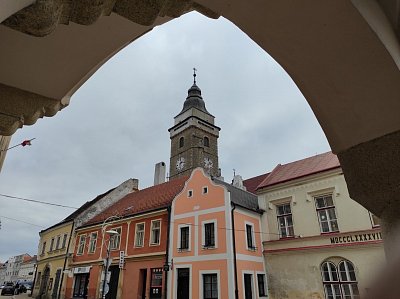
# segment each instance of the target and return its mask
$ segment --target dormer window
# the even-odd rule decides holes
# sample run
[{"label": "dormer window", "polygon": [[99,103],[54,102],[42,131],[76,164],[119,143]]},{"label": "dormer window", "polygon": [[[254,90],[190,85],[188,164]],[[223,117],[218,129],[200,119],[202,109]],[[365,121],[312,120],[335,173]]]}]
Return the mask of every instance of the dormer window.
[{"label": "dormer window", "polygon": [[184,137],[180,137],[179,142],[179,146],[181,149],[184,145]]}]

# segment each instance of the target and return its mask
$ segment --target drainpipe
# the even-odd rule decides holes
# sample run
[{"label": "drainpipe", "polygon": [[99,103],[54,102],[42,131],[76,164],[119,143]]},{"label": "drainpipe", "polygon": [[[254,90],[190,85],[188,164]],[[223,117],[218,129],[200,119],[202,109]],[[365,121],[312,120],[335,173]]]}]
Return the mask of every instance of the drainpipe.
[{"label": "drainpipe", "polygon": [[60,299],[62,286],[63,282],[64,274],[65,268],[66,270],[67,259],[68,259],[70,243],[71,241],[74,228],[75,223],[73,220],[71,229],[70,234],[70,236],[68,242],[66,254],[65,256],[63,268],[60,282],[59,287],[59,289],[57,299]]},{"label": "drainpipe", "polygon": [[[170,233],[171,214],[171,207],[170,205],[167,209],[168,213],[167,233],[166,248],[166,264],[168,264],[169,258],[169,251]],[[167,277],[168,279],[168,272],[170,271],[165,271],[165,275],[164,292],[164,298],[166,299],[167,297],[168,287],[167,283],[168,283]]]},{"label": "drainpipe", "polygon": [[233,207],[231,211],[232,225],[233,252],[234,268],[235,289],[235,299],[237,299],[239,298],[238,293],[238,288],[237,269],[236,248],[235,231],[234,210],[236,209],[236,206],[233,202],[231,203]]}]

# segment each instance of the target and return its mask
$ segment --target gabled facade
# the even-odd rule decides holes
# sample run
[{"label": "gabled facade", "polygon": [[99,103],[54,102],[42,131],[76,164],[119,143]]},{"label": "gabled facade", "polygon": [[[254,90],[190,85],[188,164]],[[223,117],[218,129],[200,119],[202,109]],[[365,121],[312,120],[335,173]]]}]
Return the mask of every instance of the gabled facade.
[{"label": "gabled facade", "polygon": [[346,183],[337,157],[329,152],[298,161],[278,166],[270,173],[247,180],[243,183],[249,190],[258,194],[259,206],[266,211],[262,217],[264,257],[267,269],[271,299],[287,298],[344,299],[358,298],[366,292],[369,283],[385,261],[379,219],[349,197]]},{"label": "gabled facade", "polygon": [[[166,287],[165,281],[167,275],[163,268],[166,262],[168,234],[169,213],[171,202],[184,186],[187,177],[182,177],[177,179],[132,193],[124,197],[116,203],[112,205],[102,213],[82,225],[77,231],[72,261],[68,269],[68,277],[65,298],[83,298],[94,299],[102,296],[104,272],[105,267],[104,260],[107,256],[107,247],[110,246],[110,256],[112,260],[108,270],[110,277],[107,285],[108,291],[105,298],[148,298],[153,299],[164,298]],[[112,230],[118,232],[118,236],[111,236],[106,232]],[[123,265],[119,267],[121,251],[125,259]]]},{"label": "gabled facade", "polygon": [[170,270],[168,277],[168,298],[173,299],[262,298],[267,296],[267,289],[264,264],[262,253],[260,216],[262,212],[258,208],[257,197],[250,193],[218,180],[210,178],[201,168],[196,168],[192,173],[183,190],[173,201],[171,215],[169,258],[168,263]]},{"label": "gabled facade", "polygon": [[110,204],[114,203],[127,194],[136,190],[138,186],[138,182],[134,179],[130,179],[118,186],[98,196],[94,199],[86,203],[77,210],[62,221],[40,232],[40,240],[38,248],[37,264],[32,295],[33,297],[46,298],[63,298],[65,291],[65,279],[64,270],[68,268],[75,242],[74,233],[76,226],[82,223],[82,221],[87,221],[101,212]]}]

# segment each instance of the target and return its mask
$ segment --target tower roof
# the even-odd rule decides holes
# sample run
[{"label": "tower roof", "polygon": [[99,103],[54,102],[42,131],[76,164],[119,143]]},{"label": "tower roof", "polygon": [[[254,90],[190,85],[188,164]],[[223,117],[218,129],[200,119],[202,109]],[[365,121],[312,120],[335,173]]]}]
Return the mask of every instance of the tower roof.
[{"label": "tower roof", "polygon": [[182,111],[178,114],[181,114],[186,111],[192,108],[195,108],[208,114],[210,114],[207,110],[205,106],[205,103],[201,95],[201,90],[196,84],[196,82],[194,82],[190,89],[188,91],[188,95],[184,103]]}]

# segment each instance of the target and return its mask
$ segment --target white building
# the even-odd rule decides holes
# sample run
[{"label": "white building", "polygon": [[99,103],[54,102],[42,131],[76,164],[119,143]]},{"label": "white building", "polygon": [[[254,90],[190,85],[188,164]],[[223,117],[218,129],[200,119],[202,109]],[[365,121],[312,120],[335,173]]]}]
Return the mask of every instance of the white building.
[{"label": "white building", "polygon": [[0,285],[3,285],[6,280],[5,281],[6,276],[7,266],[7,262],[5,263],[0,263]]},{"label": "white building", "polygon": [[27,260],[31,258],[31,256],[27,254],[22,254],[20,255],[14,256],[10,258],[9,259],[7,263],[6,273],[5,277],[5,281],[9,281],[16,282],[19,278],[19,273],[22,263]]},{"label": "white building", "polygon": [[346,183],[337,157],[330,152],[276,167],[271,172],[245,181],[244,183],[248,190],[257,194],[260,208],[266,211],[262,216],[264,257],[267,271],[271,299],[286,298],[307,298],[320,299],[324,298],[349,299],[357,298],[367,292],[370,281],[385,262],[381,230],[377,218],[349,197]]},{"label": "white building", "polygon": [[20,281],[32,282],[34,280],[34,276],[35,268],[37,260],[37,256],[35,254],[32,258],[28,259],[27,259],[21,264],[19,272],[18,279]]}]

